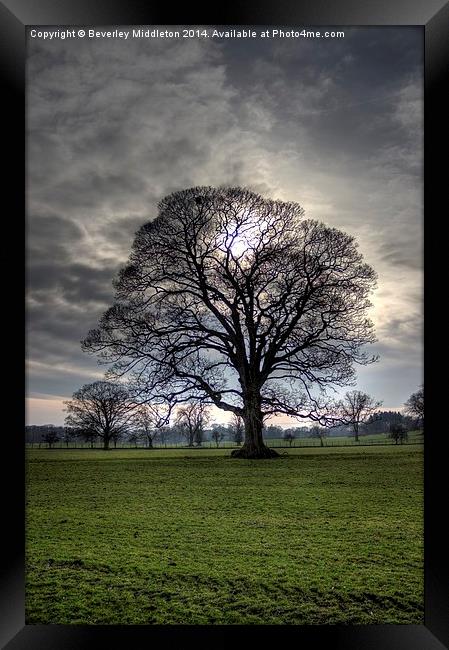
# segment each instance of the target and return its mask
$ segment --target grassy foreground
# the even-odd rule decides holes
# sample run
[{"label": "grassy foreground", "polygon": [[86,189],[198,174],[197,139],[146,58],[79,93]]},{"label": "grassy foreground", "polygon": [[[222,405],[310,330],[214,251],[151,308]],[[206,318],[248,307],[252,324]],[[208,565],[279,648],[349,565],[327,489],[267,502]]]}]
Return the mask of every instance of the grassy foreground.
[{"label": "grassy foreground", "polygon": [[28,624],[316,624],[423,623],[423,446],[411,446],[290,449],[280,459],[260,461],[231,460],[228,450],[123,450],[109,451],[33,450],[27,452],[27,553],[26,616]]}]

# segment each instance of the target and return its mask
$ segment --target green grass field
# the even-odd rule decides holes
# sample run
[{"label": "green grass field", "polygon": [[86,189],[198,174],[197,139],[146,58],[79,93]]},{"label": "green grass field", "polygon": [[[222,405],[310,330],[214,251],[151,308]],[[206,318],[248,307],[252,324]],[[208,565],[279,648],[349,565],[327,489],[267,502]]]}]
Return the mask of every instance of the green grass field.
[{"label": "green grass field", "polygon": [[423,445],[290,449],[280,459],[259,461],[231,460],[228,450],[57,450],[27,450],[27,551],[26,618],[28,624],[332,624],[423,624]]}]

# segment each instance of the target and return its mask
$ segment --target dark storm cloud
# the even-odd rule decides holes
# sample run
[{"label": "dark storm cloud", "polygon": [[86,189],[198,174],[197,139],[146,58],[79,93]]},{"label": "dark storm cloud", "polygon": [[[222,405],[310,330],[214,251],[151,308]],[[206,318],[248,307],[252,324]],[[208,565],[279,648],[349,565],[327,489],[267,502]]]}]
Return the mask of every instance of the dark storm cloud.
[{"label": "dark storm cloud", "polygon": [[[417,271],[422,271],[422,254],[410,255],[410,249],[416,250],[416,242],[410,240],[410,248],[409,248],[405,248],[406,242],[401,242],[384,242],[382,245],[382,249],[380,255],[383,261],[392,266],[405,267]],[[420,249],[421,247],[421,242],[417,242]]]},{"label": "dark storm cloud", "polygon": [[[127,258],[136,229],[157,215],[157,201],[170,192],[195,185],[244,185],[271,197],[299,201],[309,215],[355,235],[366,258],[379,272],[379,290],[374,299],[374,314],[383,361],[370,376],[365,368],[360,378],[376,377],[375,394],[380,398],[387,375],[408,376],[403,389],[407,393],[419,372],[420,333],[406,322],[420,323],[422,174],[422,30],[412,28],[346,29],[345,39],[280,41],[146,40],[111,41],[101,40],[30,41],[27,73],[28,103],[27,193],[28,381],[32,395],[66,396],[101,371],[93,359],[81,353],[79,343],[113,298],[112,280]],[[414,358],[414,372],[404,370],[402,358]]]},{"label": "dark storm cloud", "polygon": [[30,293],[36,301],[45,303],[52,292],[62,301],[76,305],[82,304],[88,301],[104,304],[108,302],[112,296],[111,280],[114,275],[115,267],[107,267],[96,268],[75,262],[69,265],[63,265],[50,262],[40,264],[36,262],[33,266],[33,271],[30,275],[28,284]]},{"label": "dark storm cloud", "polygon": [[35,266],[35,262],[42,258],[47,259],[51,257],[52,260],[66,262],[70,248],[74,243],[83,239],[83,231],[78,225],[69,219],[65,219],[55,215],[34,215],[34,218],[27,220],[28,229],[26,233],[29,256],[28,260],[34,270]]}]

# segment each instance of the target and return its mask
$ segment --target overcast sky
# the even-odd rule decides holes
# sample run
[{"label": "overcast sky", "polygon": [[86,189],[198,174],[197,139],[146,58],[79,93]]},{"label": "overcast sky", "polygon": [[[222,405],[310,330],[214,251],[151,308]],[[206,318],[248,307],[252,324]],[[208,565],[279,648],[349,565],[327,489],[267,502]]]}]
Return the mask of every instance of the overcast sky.
[{"label": "overcast sky", "polygon": [[423,106],[423,36],[421,27],[346,28],[344,39],[235,40],[227,39],[29,40],[27,91],[28,148],[27,153],[27,423],[63,423],[62,401],[82,385],[102,376],[105,368],[80,350],[80,342],[113,300],[112,279],[127,259],[136,229],[157,215],[157,202],[170,192],[198,185],[243,185],[271,198],[298,201],[310,216],[355,235],[364,256],[380,275],[371,313],[379,342],[369,348],[380,355],[379,363],[359,369],[357,387],[383,401],[385,408],[397,409],[422,382]]}]

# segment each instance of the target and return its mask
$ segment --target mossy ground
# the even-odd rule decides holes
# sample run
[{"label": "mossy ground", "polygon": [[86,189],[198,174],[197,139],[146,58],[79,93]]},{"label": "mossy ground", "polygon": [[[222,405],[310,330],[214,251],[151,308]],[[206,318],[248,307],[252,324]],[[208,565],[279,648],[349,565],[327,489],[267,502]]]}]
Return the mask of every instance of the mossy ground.
[{"label": "mossy ground", "polygon": [[364,624],[423,624],[423,445],[402,446],[293,449],[281,451],[281,459],[255,461],[230,458],[229,450],[50,450],[27,451],[27,545],[26,616],[28,624]]}]

